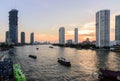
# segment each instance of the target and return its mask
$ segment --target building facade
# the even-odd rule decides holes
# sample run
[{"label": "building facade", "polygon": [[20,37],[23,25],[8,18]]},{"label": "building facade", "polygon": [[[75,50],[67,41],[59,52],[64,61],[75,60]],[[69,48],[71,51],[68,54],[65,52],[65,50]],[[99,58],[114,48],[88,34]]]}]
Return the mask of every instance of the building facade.
[{"label": "building facade", "polygon": [[120,15],[119,15],[115,17],[115,39],[116,41],[120,41]]},{"label": "building facade", "polygon": [[34,33],[32,32],[30,36],[30,44],[34,44]]},{"label": "building facade", "polygon": [[21,44],[25,44],[25,32],[21,32]]},{"label": "building facade", "polygon": [[75,28],[74,33],[74,43],[77,44],[78,44],[78,28]]},{"label": "building facade", "polygon": [[102,11],[98,11],[96,14],[96,46],[99,47],[105,47],[109,46],[110,42],[110,10],[100,10]]},{"label": "building facade", "polygon": [[65,44],[65,28],[64,27],[60,27],[59,30],[59,44]]},{"label": "building facade", "polygon": [[9,31],[6,31],[6,33],[5,42],[8,43],[9,41]]},{"label": "building facade", "polygon": [[18,10],[14,9],[12,9],[9,13],[9,28],[10,40],[12,43],[17,44],[18,42]]}]

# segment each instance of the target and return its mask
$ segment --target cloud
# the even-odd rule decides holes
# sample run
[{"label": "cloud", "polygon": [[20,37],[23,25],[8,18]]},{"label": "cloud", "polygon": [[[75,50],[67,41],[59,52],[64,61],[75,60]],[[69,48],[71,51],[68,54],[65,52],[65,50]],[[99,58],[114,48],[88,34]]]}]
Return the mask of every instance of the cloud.
[{"label": "cloud", "polygon": [[89,23],[85,23],[83,26],[83,28],[87,28],[89,29],[93,28],[91,29],[95,28],[95,22],[87,22]]},{"label": "cloud", "polygon": [[87,36],[91,37],[95,36],[94,32],[87,34],[81,34],[78,36]]}]

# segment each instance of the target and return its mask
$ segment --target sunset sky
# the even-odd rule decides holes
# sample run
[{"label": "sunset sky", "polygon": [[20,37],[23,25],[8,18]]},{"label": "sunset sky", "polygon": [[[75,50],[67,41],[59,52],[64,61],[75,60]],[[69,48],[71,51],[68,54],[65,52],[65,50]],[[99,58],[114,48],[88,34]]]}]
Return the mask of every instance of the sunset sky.
[{"label": "sunset sky", "polygon": [[47,41],[58,42],[58,33],[59,27],[65,27],[66,40],[69,39],[73,39],[74,37],[74,28],[78,27],[77,28],[79,29],[79,43],[87,38],[90,38],[91,42],[93,40],[95,40],[95,15],[97,11],[104,9],[110,9],[111,17],[110,25],[111,29],[111,36],[110,34],[111,41],[114,40],[114,34],[115,24],[114,26],[115,20],[115,15],[120,15],[120,0],[0,0],[0,40],[1,42],[5,41],[5,33],[9,28],[8,22],[9,24],[8,18],[9,14],[7,13],[12,9],[16,9],[20,12],[18,14],[19,19],[19,23],[18,27],[19,33],[18,32],[19,38],[20,41],[20,32],[23,31],[25,32],[26,36],[26,42],[29,42],[30,37],[30,33],[33,32],[35,33],[35,40],[38,41]]}]

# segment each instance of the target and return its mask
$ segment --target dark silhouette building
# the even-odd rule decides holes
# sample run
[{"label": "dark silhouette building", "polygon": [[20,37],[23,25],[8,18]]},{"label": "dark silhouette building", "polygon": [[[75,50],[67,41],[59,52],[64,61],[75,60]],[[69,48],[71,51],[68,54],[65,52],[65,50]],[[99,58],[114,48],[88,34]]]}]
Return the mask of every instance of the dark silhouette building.
[{"label": "dark silhouette building", "polygon": [[18,10],[14,9],[12,9],[9,13],[9,31],[10,39],[11,43],[17,44],[18,42]]},{"label": "dark silhouette building", "polygon": [[34,44],[34,33],[32,32],[30,36],[30,44]]},{"label": "dark silhouette building", "polygon": [[6,31],[6,35],[5,42],[8,43],[9,41],[9,31]]},{"label": "dark silhouette building", "polygon": [[25,44],[25,32],[21,32],[21,44]]}]

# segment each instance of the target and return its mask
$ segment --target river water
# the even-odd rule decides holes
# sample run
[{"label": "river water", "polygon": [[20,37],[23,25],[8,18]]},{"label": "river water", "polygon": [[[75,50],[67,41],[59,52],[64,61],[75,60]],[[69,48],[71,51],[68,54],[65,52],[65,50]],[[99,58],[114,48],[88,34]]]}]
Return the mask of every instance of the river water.
[{"label": "river water", "polygon": [[[93,74],[98,73],[99,68],[107,68],[113,70],[120,70],[120,53],[113,52],[102,50],[87,50],[81,49],[83,50],[78,50],[73,48],[69,48],[59,47],[55,46],[54,48],[49,48],[49,45],[36,45],[31,46],[27,46],[15,47],[14,49],[15,55],[10,56],[14,61],[15,62],[20,63],[25,74],[27,78],[27,81],[98,81],[98,79],[97,78],[93,78]],[[71,67],[67,67],[59,64],[57,61],[58,56],[59,57],[63,57],[71,61]],[[28,57],[29,54],[36,55],[37,57],[37,59],[33,59]],[[36,50],[36,47],[40,49],[38,50]]]}]

